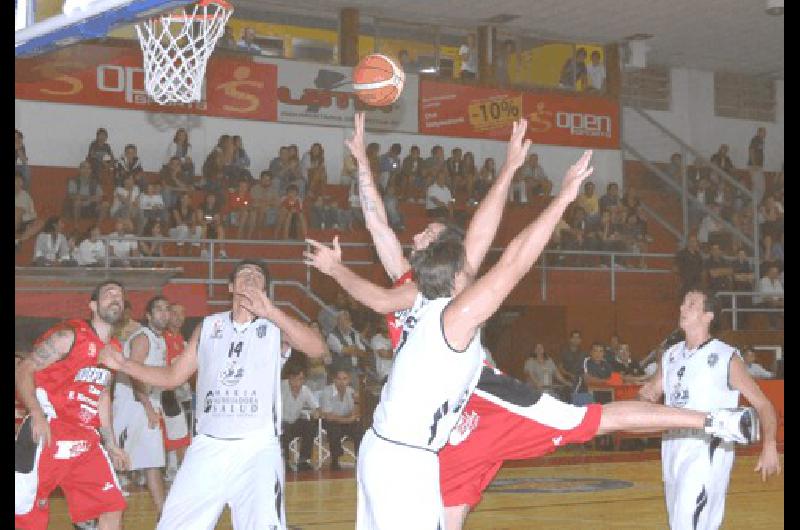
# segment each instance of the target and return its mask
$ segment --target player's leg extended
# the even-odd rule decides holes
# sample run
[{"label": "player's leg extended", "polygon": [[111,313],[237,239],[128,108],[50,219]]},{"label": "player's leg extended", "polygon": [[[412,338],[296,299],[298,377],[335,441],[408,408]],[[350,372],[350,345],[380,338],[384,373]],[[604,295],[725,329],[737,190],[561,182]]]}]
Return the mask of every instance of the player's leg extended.
[{"label": "player's leg extended", "polygon": [[601,435],[619,431],[636,432],[651,432],[682,428],[688,428],[703,429],[707,413],[686,409],[665,406],[643,401],[632,401],[617,401],[609,403],[603,405],[599,428],[596,435]]}]

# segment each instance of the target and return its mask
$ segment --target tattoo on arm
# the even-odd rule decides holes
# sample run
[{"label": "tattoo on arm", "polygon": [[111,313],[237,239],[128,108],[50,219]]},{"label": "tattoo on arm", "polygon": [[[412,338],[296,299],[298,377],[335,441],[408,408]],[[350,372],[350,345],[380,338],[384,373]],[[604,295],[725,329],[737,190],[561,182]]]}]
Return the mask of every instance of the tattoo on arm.
[{"label": "tattoo on arm", "polygon": [[[74,339],[74,334],[71,330],[66,329],[55,332],[36,346],[31,355],[31,359],[34,363],[37,369],[41,369],[61,359],[68,353]],[[66,347],[69,340],[69,347]]]}]

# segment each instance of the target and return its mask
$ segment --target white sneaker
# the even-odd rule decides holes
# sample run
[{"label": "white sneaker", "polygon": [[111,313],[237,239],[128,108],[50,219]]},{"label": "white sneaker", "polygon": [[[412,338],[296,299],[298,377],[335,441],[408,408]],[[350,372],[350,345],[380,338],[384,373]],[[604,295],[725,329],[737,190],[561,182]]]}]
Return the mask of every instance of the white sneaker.
[{"label": "white sneaker", "polygon": [[747,445],[757,443],[760,438],[760,423],[758,415],[754,408],[750,407],[739,407],[741,408],[720,409],[713,411],[706,417],[705,432],[726,441]]}]

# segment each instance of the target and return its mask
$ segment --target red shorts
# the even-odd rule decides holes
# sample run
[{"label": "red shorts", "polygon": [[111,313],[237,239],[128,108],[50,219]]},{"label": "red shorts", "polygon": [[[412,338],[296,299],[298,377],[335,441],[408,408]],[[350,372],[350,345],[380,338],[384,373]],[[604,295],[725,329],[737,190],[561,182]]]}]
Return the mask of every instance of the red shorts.
[{"label": "red shorts", "polygon": [[191,443],[191,438],[188,434],[183,437],[175,439],[168,438],[168,429],[163,417],[162,416],[161,420],[161,428],[163,436],[164,446],[165,451],[172,451],[184,447],[188,447]]},{"label": "red shorts", "polygon": [[440,472],[440,488],[444,506],[448,507],[466,504],[473,508],[479,503],[482,495],[506,460],[536,458],[553,452],[560,446],[572,443],[582,443],[592,439],[599,428],[602,406],[598,404],[591,404],[586,407],[575,407],[545,395],[535,404],[529,407],[510,408],[483,398],[476,392],[468,401],[459,424],[454,431],[455,437],[459,428],[463,441],[455,445],[448,444],[439,452]]},{"label": "red shorts", "polygon": [[82,427],[65,424],[53,419],[50,423],[51,443],[43,448],[35,471],[38,476],[38,484],[33,508],[27,514],[15,516],[15,528],[44,530],[48,527],[49,513],[49,497],[56,486],[60,486],[64,493],[71,519],[76,522],[94,519],[107,512],[123,511],[127,506],[120,489],[111,461],[102,447],[97,433]]}]

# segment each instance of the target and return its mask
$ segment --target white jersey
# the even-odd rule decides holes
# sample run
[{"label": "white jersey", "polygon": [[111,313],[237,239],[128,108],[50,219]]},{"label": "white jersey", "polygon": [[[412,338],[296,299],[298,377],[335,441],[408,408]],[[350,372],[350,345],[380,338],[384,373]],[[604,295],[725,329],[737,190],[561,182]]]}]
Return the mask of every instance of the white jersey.
[{"label": "white jersey", "polygon": [[231,310],[204,317],[198,342],[197,407],[197,432],[218,438],[241,438],[254,431],[265,430],[276,436],[280,434],[281,416],[280,372],[289,355],[282,355],[280,330],[273,322],[262,318],[256,318],[240,331],[235,330]]},{"label": "white jersey", "polygon": [[373,417],[373,429],[378,436],[394,442],[437,452],[446,442],[450,432],[457,422],[462,408],[477,383],[483,358],[483,352],[478,331],[464,352],[454,351],[447,342],[442,331],[442,312],[452,298],[443,298],[427,301],[419,293],[414,304],[414,311],[405,318],[403,337],[398,345],[397,352],[387,383],[383,387],[380,400]]},{"label": "white jersey", "polygon": [[[166,343],[163,335],[156,335],[148,326],[142,326],[129,336],[123,346],[123,353],[126,357],[130,357],[130,353],[132,341],[140,335],[145,335],[149,341],[149,350],[144,363],[147,366],[161,367],[166,366]],[[120,402],[132,402],[136,400],[133,391],[131,380],[129,376],[120,372],[117,376],[117,379],[114,390],[114,400]],[[151,385],[149,395],[150,401],[154,408],[161,409],[161,395],[162,389]]]}]

